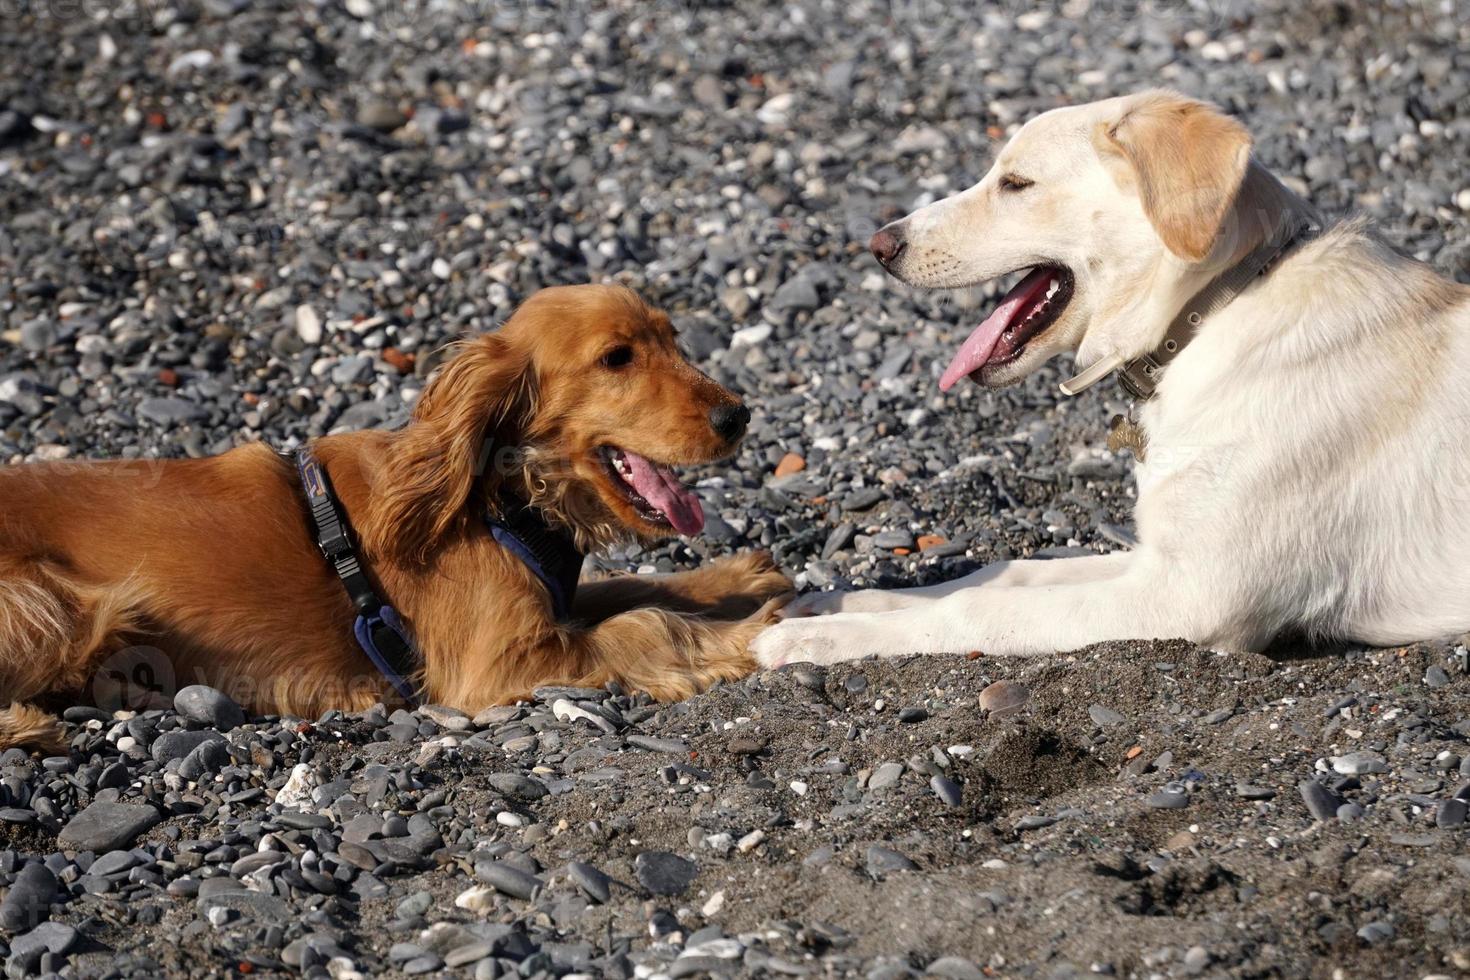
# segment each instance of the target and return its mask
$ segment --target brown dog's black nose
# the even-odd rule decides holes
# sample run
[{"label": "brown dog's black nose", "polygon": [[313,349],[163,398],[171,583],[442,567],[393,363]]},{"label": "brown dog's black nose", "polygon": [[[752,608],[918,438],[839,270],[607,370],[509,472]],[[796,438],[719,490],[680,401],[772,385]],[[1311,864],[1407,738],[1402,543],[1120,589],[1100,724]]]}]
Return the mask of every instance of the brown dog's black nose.
[{"label": "brown dog's black nose", "polygon": [[750,410],[743,404],[722,404],[711,409],[709,415],[710,424],[716,433],[727,441],[734,442],[742,437],[751,418]]},{"label": "brown dog's black nose", "polygon": [[868,246],[870,251],[881,264],[887,266],[900,255],[906,244],[905,240],[897,233],[891,230],[891,226],[878,230],[871,238]]}]

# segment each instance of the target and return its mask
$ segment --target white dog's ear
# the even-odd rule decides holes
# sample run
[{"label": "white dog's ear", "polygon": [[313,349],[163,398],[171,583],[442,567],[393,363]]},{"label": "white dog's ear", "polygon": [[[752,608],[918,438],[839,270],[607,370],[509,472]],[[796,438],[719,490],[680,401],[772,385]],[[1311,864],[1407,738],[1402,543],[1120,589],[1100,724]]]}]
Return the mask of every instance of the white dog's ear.
[{"label": "white dog's ear", "polygon": [[1247,171],[1252,138],[1242,125],[1210,105],[1170,92],[1146,92],[1125,101],[1122,117],[1099,126],[1096,143],[1103,154],[1122,157],[1131,172],[1145,212],[1169,251],[1193,263],[1203,260],[1210,252]]}]

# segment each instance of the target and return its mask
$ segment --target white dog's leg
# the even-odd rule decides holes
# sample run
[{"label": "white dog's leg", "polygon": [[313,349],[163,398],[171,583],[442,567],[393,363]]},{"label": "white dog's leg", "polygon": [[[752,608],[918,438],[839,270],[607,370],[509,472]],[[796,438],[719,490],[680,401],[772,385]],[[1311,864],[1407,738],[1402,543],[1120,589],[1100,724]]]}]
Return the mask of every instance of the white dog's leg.
[{"label": "white dog's leg", "polygon": [[1005,561],[993,563],[961,578],[931,586],[889,590],[874,589],[848,592],[821,592],[804,594],[782,610],[782,617],[788,619],[844,613],[872,613],[894,611],[926,604],[967,589],[1076,584],[1104,580],[1120,575],[1126,570],[1131,552],[1119,552],[1110,554],[1057,559]]},{"label": "white dog's leg", "polygon": [[1073,650],[1106,640],[1185,638],[1205,642],[1208,619],[1197,598],[1176,594],[1165,585],[1180,578],[1149,575],[1123,575],[1090,583],[1022,587],[991,587],[961,591],[915,608],[883,613],[849,613],[781,622],[761,633],[750,647],[763,666],[772,667],[799,661],[830,663],[876,654],[882,656],[980,651],[992,655],[1020,655]]}]

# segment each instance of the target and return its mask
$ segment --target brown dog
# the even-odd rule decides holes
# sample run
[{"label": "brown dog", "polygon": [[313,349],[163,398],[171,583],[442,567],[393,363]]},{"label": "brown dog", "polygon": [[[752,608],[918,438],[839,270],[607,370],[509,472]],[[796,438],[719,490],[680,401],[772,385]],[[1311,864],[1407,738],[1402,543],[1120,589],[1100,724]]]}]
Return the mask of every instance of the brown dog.
[{"label": "brown dog", "polygon": [[[698,503],[667,467],[707,463],[732,454],[750,416],[738,399],[681,358],[668,317],[620,287],[580,286],[546,289],[528,300],[502,329],[467,342],[425,389],[406,428],[327,436],[311,446],[358,541],[357,554],[377,595],[396,608],[419,655],[412,680],[423,700],[471,711],[523,697],[540,684],[621,685],[664,699],[686,698],[716,680],[742,677],[755,667],[746,644],[772,617],[790,585],[765,556],[747,555],[671,577],[616,577],[581,584],[563,621],[548,583],[490,532],[487,520],[526,503],[548,534],[566,536],[581,551],[623,539],[697,533],[704,521]],[[203,683],[222,689],[258,712],[314,716],[329,708],[360,710],[392,693],[354,637],[355,605],[322,554],[295,463],[253,444],[203,460],[23,465],[0,470],[0,706],[0,747],[52,740],[56,722],[31,701],[62,703],[90,694],[100,668],[141,659],[179,685]]]}]

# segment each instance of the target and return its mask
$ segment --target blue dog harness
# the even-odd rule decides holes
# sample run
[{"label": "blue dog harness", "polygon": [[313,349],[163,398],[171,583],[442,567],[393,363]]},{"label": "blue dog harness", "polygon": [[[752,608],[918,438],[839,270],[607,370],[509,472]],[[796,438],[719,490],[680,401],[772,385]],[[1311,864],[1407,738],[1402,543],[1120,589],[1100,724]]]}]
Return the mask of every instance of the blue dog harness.
[{"label": "blue dog harness", "polygon": [[540,512],[516,499],[505,505],[505,512],[498,516],[487,512],[485,519],[494,540],[513,554],[532,572],[548,591],[557,622],[569,620],[584,557],[569,534],[548,526]]},{"label": "blue dog harness", "polygon": [[[379,596],[360,561],[350,524],[333,491],[327,472],[307,446],[294,452],[318,547],[341,581],[357,613],[353,629],[356,640],[371,663],[404,701],[412,705],[420,703],[420,692],[412,679],[421,669],[422,659],[395,608]],[[498,516],[487,513],[485,520],[495,541],[515,555],[547,589],[558,621],[568,620],[583,558],[569,534],[549,527],[539,511],[515,500]]]}]

